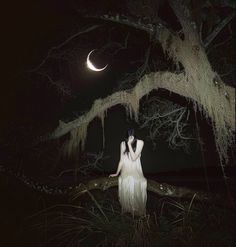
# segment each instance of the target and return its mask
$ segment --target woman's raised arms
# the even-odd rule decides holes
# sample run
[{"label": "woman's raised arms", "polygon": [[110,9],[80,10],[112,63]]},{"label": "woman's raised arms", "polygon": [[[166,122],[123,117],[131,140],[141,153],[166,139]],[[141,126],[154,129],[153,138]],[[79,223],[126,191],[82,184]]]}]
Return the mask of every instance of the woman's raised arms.
[{"label": "woman's raised arms", "polygon": [[142,151],[144,144],[145,143],[141,140],[137,140],[137,146],[135,151],[134,153],[133,149],[131,145],[131,142],[128,142],[128,145],[131,157],[134,162],[140,155]]}]

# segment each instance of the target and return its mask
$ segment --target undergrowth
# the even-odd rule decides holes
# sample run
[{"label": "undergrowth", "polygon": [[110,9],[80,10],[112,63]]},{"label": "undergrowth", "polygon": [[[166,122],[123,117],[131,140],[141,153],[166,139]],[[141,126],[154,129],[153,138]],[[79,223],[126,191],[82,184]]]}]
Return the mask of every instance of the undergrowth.
[{"label": "undergrowth", "polygon": [[30,217],[39,222],[33,226],[42,233],[42,246],[79,246],[83,247],[96,246],[108,246],[147,247],[158,246],[162,247],[183,246],[203,247],[212,246],[226,247],[234,246],[235,215],[232,209],[226,208],[221,208],[212,204],[206,204],[196,201],[194,196],[191,201],[181,199],[176,200],[168,198],[159,198],[150,196],[147,205],[147,215],[142,217],[138,216],[132,217],[130,213],[121,214],[120,206],[113,193],[109,191],[102,195],[98,192],[90,193],[85,196],[80,198],[72,204],[60,205],[56,205]]}]

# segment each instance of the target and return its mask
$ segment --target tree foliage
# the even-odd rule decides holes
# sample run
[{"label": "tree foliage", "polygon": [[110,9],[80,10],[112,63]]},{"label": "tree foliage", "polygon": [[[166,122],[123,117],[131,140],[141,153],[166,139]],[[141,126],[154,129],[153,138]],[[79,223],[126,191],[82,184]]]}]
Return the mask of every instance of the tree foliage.
[{"label": "tree foliage", "polygon": [[[234,4],[228,1],[223,4],[223,1],[194,1],[186,0],[153,1],[149,0],[143,1],[132,1],[130,0],[126,2],[126,10],[119,13],[103,13],[96,11],[91,11],[82,9],[77,11],[85,18],[89,18],[95,21],[90,26],[68,38],[65,42],[53,49],[61,48],[75,37],[83,37],[84,33],[92,32],[98,28],[97,21],[103,20],[103,25],[110,25],[118,29],[124,26],[147,33],[150,37],[150,41],[151,46],[157,46],[161,47],[166,58],[171,66],[167,66],[164,71],[160,71],[157,66],[150,69],[149,62],[151,51],[147,50],[146,57],[143,64],[134,76],[130,79],[128,78],[125,83],[136,80],[135,84],[132,83],[130,89],[125,87],[104,98],[100,98],[95,100],[91,108],[85,113],[72,121],[65,123],[60,121],[59,126],[50,134],[41,138],[41,140],[45,140],[58,138],[70,132],[70,138],[65,145],[65,153],[70,154],[78,149],[78,147],[84,148],[87,134],[87,129],[88,125],[94,118],[99,117],[102,122],[102,126],[104,129],[104,119],[108,109],[118,104],[124,105],[128,115],[138,121],[141,98],[154,90],[161,88],[174,92],[192,101],[194,106],[195,111],[199,110],[205,117],[211,121],[215,137],[216,144],[222,165],[228,161],[228,151],[234,142],[235,120],[235,112],[234,108],[235,98],[235,90],[232,86],[227,84],[213,66],[214,62],[208,52],[213,46],[220,45],[217,39],[222,39],[221,33],[225,31],[226,28],[230,29],[231,21],[234,16]],[[125,45],[116,49],[122,49],[127,47],[127,39]],[[42,66],[42,62],[37,68],[38,69]],[[229,31],[226,35],[230,36]],[[51,51],[47,54],[51,55]]]}]

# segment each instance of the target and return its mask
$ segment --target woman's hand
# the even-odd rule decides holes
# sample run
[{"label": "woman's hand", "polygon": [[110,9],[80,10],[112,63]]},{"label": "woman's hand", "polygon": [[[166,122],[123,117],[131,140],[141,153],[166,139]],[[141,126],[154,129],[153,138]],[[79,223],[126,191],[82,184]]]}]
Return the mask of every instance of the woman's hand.
[{"label": "woman's hand", "polygon": [[109,177],[115,177],[119,175],[116,173],[114,174],[110,174]]},{"label": "woman's hand", "polygon": [[134,138],[134,136],[129,136],[128,143],[129,144],[131,144],[133,142]]}]

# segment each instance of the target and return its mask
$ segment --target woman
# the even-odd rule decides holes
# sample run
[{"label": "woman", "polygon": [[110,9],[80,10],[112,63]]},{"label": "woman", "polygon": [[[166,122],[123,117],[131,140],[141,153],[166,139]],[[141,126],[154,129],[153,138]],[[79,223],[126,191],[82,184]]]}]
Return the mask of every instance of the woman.
[{"label": "woman", "polygon": [[147,181],[143,174],[140,158],[141,158],[141,154],[144,144],[143,140],[135,139],[134,136],[134,130],[130,128],[127,132],[125,140],[121,142],[120,147],[120,159],[116,174],[109,175],[109,177],[114,177],[120,175],[118,179],[118,191],[119,199],[122,209],[122,213],[129,212],[133,215],[146,215],[147,187]]}]

